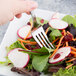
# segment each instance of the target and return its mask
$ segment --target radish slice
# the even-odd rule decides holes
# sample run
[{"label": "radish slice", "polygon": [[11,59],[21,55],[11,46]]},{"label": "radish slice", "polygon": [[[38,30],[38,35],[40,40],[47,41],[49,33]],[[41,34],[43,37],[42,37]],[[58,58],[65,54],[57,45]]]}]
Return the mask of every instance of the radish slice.
[{"label": "radish slice", "polygon": [[59,13],[55,13],[52,17],[51,19],[59,19],[60,17]]},{"label": "radish slice", "polygon": [[69,47],[63,47],[59,49],[58,50],[53,57],[49,59],[49,63],[54,64],[59,62],[65,59],[65,57],[66,57],[70,54],[71,50],[71,48]]},{"label": "radish slice", "polygon": [[59,19],[53,19],[49,21],[49,24],[52,28],[61,30],[67,28],[68,27],[68,23],[63,21]]},{"label": "radish slice", "polygon": [[[28,34],[31,28],[31,26],[27,25],[25,26],[24,26],[19,29],[18,28],[17,34],[20,38],[24,39]],[[32,37],[32,35],[30,35],[27,39],[33,38]]]},{"label": "radish slice", "polygon": [[8,57],[11,62],[12,62],[15,67],[23,68],[24,67],[28,64],[29,60],[30,59],[28,54],[27,53],[19,52],[18,50],[22,49],[21,48],[17,48],[12,50],[8,53]]}]

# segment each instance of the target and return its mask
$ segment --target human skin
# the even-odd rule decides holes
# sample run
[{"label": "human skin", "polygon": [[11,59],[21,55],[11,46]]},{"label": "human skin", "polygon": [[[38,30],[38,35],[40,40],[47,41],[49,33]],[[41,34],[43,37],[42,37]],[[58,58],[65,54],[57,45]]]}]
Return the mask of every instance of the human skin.
[{"label": "human skin", "polygon": [[35,1],[29,0],[0,0],[0,25],[5,24],[5,23],[14,19],[14,16],[18,18],[20,18],[22,13],[25,13],[30,14],[30,10],[31,11],[37,8],[38,6],[38,5]]}]

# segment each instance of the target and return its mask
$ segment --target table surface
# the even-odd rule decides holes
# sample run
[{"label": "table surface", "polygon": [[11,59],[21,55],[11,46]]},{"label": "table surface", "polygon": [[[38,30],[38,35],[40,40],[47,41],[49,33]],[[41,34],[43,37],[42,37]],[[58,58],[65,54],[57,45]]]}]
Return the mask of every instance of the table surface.
[{"label": "table surface", "polygon": [[[39,6],[38,8],[41,9],[45,9],[46,10],[60,12],[61,13],[73,15],[76,14],[76,0],[34,0],[38,2]],[[2,40],[7,29],[9,23],[6,24],[2,26],[0,26],[0,44]]]}]

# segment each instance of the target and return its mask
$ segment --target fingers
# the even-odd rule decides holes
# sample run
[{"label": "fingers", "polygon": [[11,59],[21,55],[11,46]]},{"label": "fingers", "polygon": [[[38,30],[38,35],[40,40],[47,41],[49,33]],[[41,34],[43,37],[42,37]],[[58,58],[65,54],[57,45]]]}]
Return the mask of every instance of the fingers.
[{"label": "fingers", "polygon": [[24,13],[25,12],[29,14],[29,12],[37,8],[38,6],[38,5],[35,1],[29,0],[24,0],[26,1],[22,0],[18,0],[18,1],[15,6],[14,9],[15,7],[14,12],[15,16],[16,15],[20,13]]}]

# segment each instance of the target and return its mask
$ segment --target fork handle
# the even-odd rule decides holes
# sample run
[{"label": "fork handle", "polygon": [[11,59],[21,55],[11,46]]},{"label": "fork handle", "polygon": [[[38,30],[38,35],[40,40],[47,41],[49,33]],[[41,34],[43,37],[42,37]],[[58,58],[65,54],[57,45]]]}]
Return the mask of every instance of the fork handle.
[{"label": "fork handle", "polygon": [[32,11],[30,12],[32,17],[34,23],[36,21],[36,17],[34,13],[34,11]]}]

